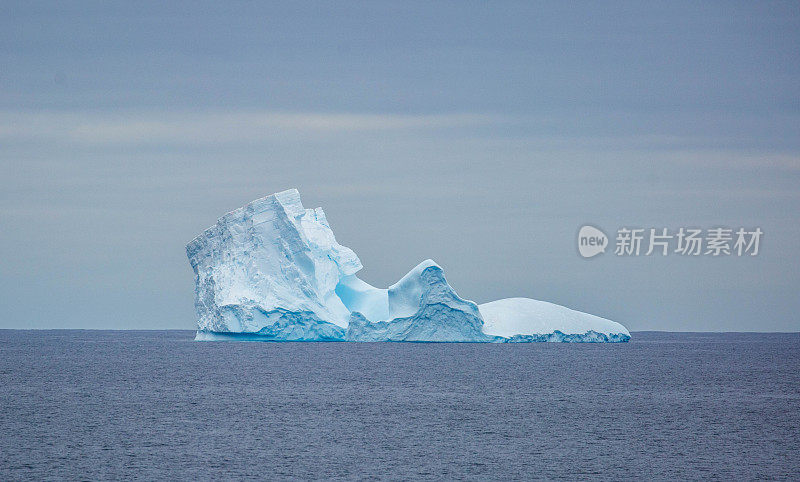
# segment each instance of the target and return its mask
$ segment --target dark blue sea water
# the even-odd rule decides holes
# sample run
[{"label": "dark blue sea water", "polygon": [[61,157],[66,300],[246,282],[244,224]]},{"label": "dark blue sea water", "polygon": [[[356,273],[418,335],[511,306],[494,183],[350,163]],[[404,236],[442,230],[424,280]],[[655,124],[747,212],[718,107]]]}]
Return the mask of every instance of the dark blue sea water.
[{"label": "dark blue sea water", "polygon": [[33,331],[0,331],[0,480],[43,478],[94,479],[364,478],[413,479],[593,479],[800,478],[800,334],[688,334],[636,333],[627,344],[496,344],[202,343],[192,341],[193,332]]}]

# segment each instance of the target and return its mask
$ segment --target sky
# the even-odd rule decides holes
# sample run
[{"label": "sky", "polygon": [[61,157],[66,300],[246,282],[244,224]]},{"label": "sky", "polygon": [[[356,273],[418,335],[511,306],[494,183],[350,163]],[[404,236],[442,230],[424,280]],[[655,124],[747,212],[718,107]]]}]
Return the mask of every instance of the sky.
[{"label": "sky", "polygon": [[[339,242],[355,250],[365,267],[359,277],[379,287],[389,286],[426,257],[436,260],[459,295],[480,303],[516,295],[545,300],[619,321],[633,331],[800,331],[800,4],[793,2],[210,2],[9,2],[0,7],[0,328],[193,329],[193,277],[184,245],[225,213],[261,196],[298,187],[306,207],[322,206]],[[763,232],[758,256],[616,256],[612,248],[590,260],[578,256],[577,232],[585,223],[601,228],[613,240],[619,228],[760,227]]]}]

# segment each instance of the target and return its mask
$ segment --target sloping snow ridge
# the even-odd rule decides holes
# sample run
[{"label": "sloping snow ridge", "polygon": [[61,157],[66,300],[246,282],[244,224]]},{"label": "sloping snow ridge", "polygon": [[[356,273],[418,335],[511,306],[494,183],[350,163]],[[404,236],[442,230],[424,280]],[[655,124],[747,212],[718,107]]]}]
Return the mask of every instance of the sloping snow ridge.
[{"label": "sloping snow ridge", "polygon": [[188,244],[186,250],[195,275],[195,305],[198,318],[197,340],[324,341],[505,342],[557,341],[562,342],[623,342],[631,339],[628,330],[619,323],[549,303],[525,298],[510,298],[479,305],[461,298],[447,282],[441,267],[431,260],[423,261],[387,290],[374,287],[354,275],[363,267],[353,250],[338,244],[321,208],[305,209],[295,188],[256,200],[225,215]]},{"label": "sloping snow ridge", "polygon": [[[577,311],[552,303],[525,298],[507,298],[479,305],[479,309],[484,321],[483,331],[487,334],[505,338],[512,342],[527,341],[627,341],[630,337],[628,330],[619,323],[593,315]],[[576,336],[584,338],[580,340],[573,340]]]}]

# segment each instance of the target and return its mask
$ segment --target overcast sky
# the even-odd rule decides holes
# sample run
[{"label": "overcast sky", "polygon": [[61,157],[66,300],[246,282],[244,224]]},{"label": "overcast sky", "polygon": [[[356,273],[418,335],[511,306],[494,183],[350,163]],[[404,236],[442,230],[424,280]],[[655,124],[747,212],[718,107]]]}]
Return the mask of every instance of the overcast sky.
[{"label": "overcast sky", "polygon": [[[800,5],[796,2],[628,2],[615,5],[604,2],[390,2],[251,3],[109,2],[2,2],[0,24],[0,328],[194,328],[193,277],[183,246],[222,214],[259,197],[296,186],[307,207],[323,206],[339,242],[354,249],[365,265],[361,278],[385,288],[426,257],[436,260],[460,295],[480,303],[515,295],[547,300],[619,321],[632,330],[800,331]],[[614,236],[618,227],[760,227],[764,232],[758,257],[620,257],[608,252],[588,261],[578,256],[575,233],[587,222]]]}]

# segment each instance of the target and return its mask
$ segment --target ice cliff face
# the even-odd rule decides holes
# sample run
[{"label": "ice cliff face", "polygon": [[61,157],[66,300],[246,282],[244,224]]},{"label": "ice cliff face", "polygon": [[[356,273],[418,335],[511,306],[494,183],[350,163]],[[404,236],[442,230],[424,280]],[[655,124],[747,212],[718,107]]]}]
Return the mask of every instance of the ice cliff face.
[{"label": "ice cliff face", "polygon": [[195,274],[198,329],[202,333],[258,333],[269,339],[294,340],[342,339],[348,325],[350,313],[334,291],[341,278],[361,270],[361,263],[353,251],[338,244],[321,209],[304,209],[297,190],[289,190],[260,199],[229,213],[187,245],[187,254]]},{"label": "ice cliff face", "polygon": [[198,317],[197,340],[354,341],[517,342],[538,341],[627,341],[630,335],[621,324],[547,303],[518,298],[497,301],[479,306],[459,297],[445,279],[442,269],[431,260],[424,261],[388,289],[375,288],[354,275],[363,267],[354,252],[338,244],[321,208],[304,209],[298,191],[293,189],[262,198],[227,214],[187,245],[186,251],[195,274],[195,304]]}]

